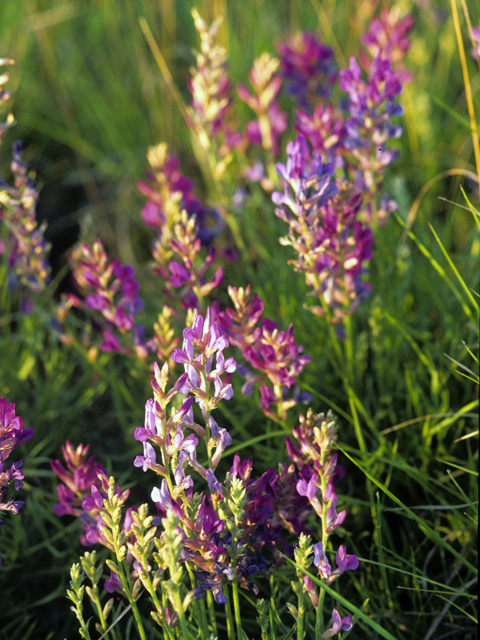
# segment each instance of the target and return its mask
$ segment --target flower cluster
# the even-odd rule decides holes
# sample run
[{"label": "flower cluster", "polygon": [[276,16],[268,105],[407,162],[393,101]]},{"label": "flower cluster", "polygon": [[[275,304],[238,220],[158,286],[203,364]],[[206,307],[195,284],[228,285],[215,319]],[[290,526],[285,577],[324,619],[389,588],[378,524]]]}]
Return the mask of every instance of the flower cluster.
[{"label": "flower cluster", "polygon": [[281,206],[274,212],[289,225],[288,235],[280,240],[281,244],[293,246],[299,257],[291,262],[296,270],[305,274],[306,283],[314,289],[310,294],[320,298],[322,306],[309,306],[310,310],[318,315],[325,315],[330,308],[333,312],[332,321],[339,325],[347,314],[351,313],[370,290],[369,284],[362,280],[366,272],[365,264],[371,257],[372,233],[359,218],[361,199],[358,194],[347,199],[338,195],[338,187],[331,180],[334,170],[332,164],[323,165],[320,157],[315,153],[311,154],[306,141],[302,135],[298,135],[296,140],[287,146],[288,164],[277,164],[277,172],[283,177],[285,186],[284,193],[274,192],[272,196],[273,202]]},{"label": "flower cluster", "polygon": [[[384,7],[381,12],[380,17],[374,17],[371,22],[368,32],[362,37],[361,42],[367,49],[372,59],[378,57],[382,59],[388,59],[399,75],[401,82],[405,84],[411,80],[412,74],[404,69],[400,64],[408,51],[410,43],[407,37],[413,26],[413,17],[408,15],[401,19],[398,7],[389,8]],[[367,55],[362,50],[359,55],[362,65],[365,69],[369,68],[370,62]]]},{"label": "flower cluster", "polygon": [[[195,217],[188,218],[187,212],[183,211],[179,219],[173,227],[173,236],[169,243],[169,249],[165,250],[163,242],[159,241],[154,246],[153,254],[155,261],[154,272],[161,277],[169,279],[170,289],[165,288],[164,293],[167,297],[176,299],[184,310],[192,309],[201,310],[201,303],[204,297],[220,284],[223,278],[223,268],[219,266],[210,282],[205,281],[204,274],[213,262],[216,254],[216,248],[212,245],[202,264],[200,259],[201,241],[198,235],[198,225]],[[180,262],[171,258],[178,257]],[[173,292],[172,288],[181,290]],[[168,271],[166,267],[168,262]]]},{"label": "flower cluster", "polygon": [[[168,155],[167,145],[163,143],[150,149],[148,155],[149,162],[154,173],[146,173],[150,183],[142,182],[137,183],[141,192],[149,198],[141,213],[146,224],[157,231],[157,236],[153,245],[153,271],[164,283],[162,293],[169,303],[162,312],[164,317],[172,315],[170,310],[176,307],[178,311],[202,310],[202,301],[223,279],[223,270],[220,266],[209,283],[205,281],[204,274],[215,259],[216,249],[212,245],[203,262],[200,254],[203,245],[209,245],[222,226],[222,222],[215,211],[206,209],[193,195],[191,182],[179,172],[177,158]],[[153,339],[157,346],[163,345],[157,352],[158,356],[163,358],[166,353],[165,344],[165,331],[157,331]],[[207,218],[216,222],[214,226],[207,226]]]},{"label": "flower cluster", "polygon": [[[238,625],[238,588],[244,588],[259,594],[252,577],[267,571],[268,564],[264,554],[268,549],[281,561],[277,545],[287,531],[300,536],[300,545],[295,551],[296,559],[308,531],[305,524],[312,507],[322,520],[322,540],[310,549],[321,578],[329,584],[347,569],[355,569],[359,562],[341,546],[336,555],[336,569],[332,568],[326,556],[326,542],[332,531],[344,522],[346,511],[336,512],[337,500],[333,484],[342,476],[332,451],[334,425],[330,416],[314,415],[310,409],[293,431],[298,447],[287,437],[287,451],[292,463],[280,466],[278,475],[270,468],[257,480],[252,477],[252,459],[242,461],[237,453],[223,483],[217,479],[216,474],[221,457],[232,440],[226,429],[219,427],[211,414],[221,401],[231,399],[233,391],[228,379],[236,368],[236,360],[223,354],[230,342],[223,334],[210,308],[204,318],[197,313],[192,325],[184,330],[182,348],[173,350],[172,361],[184,365],[184,373],[170,384],[168,362],[161,368],[155,363],[152,384],[154,397],[146,402],[144,426],[135,429],[134,438],[143,445],[143,454],[135,458],[134,465],[146,471],[153,470],[162,482],[150,492],[159,517],[148,516],[147,505],[127,508],[128,491],[123,492],[93,458],[87,458],[88,448],[81,445],[76,449],[68,442],[63,451],[67,468],[55,460],[51,466],[63,483],[58,490],[60,502],[55,509],[57,515],[72,514],[80,517],[85,532],[83,544],[102,544],[114,554],[115,560],[106,560],[111,573],[104,585],[105,591],[121,593],[135,610],[135,603],[142,589],[149,593],[153,606],[152,616],[159,625],[186,625],[185,614],[192,600],[200,602],[208,592],[218,604],[230,605],[230,588]],[[258,369],[275,379],[278,385],[288,386],[308,359],[292,341],[291,332],[278,332],[268,320],[257,327],[264,309],[261,301],[247,290],[232,291],[240,321],[231,325],[232,341],[258,349]],[[82,562],[95,585],[88,594],[95,603],[100,569],[95,568],[94,556],[86,555]],[[350,618],[342,618],[335,609],[332,615],[333,626],[321,636],[327,638],[352,626]],[[319,599],[313,584],[301,574],[301,587],[317,608]],[[267,347],[266,337],[276,331],[278,339],[275,367],[270,368],[274,359]],[[194,478],[186,473],[188,467],[197,472],[209,492],[194,493]],[[185,595],[185,573],[190,575],[191,590]],[[200,406],[200,424],[194,414],[194,404]],[[71,594],[78,609],[80,591]],[[107,609],[100,626],[106,628]],[[283,549],[288,551],[287,539],[283,538]]]},{"label": "flower cluster", "polygon": [[332,88],[337,78],[336,66],[332,50],[321,43],[315,34],[305,31],[288,37],[285,43],[278,43],[277,48],[281,56],[281,73],[286,83],[286,91],[295,97],[299,105],[307,111],[321,98],[330,98]]},{"label": "flower cluster", "polygon": [[193,183],[179,171],[180,164],[178,158],[168,152],[167,143],[162,143],[154,147],[150,147],[147,156],[151,169],[146,172],[146,180],[138,181],[137,185],[141,193],[148,198],[147,202],[141,212],[142,219],[146,225],[156,231],[158,239],[162,238],[165,245],[173,236],[173,228],[183,210],[190,216],[195,216],[198,224],[198,235],[203,245],[209,245],[222,226],[217,213],[208,209],[193,195]]},{"label": "flower cluster", "polygon": [[89,530],[96,526],[96,520],[87,514],[82,506],[85,498],[90,496],[93,488],[97,491],[101,488],[101,482],[99,476],[106,475],[105,469],[96,460],[94,455],[87,459],[89,446],[81,444],[75,448],[69,440],[62,449],[64,460],[67,468],[58,460],[51,460],[51,467],[63,484],[56,485],[59,503],[54,506],[54,511],[57,516],[67,515],[75,515],[81,519],[83,528],[86,533],[80,537],[82,544],[87,545],[93,544],[95,540],[88,537]]},{"label": "flower cluster", "polygon": [[222,19],[218,19],[209,26],[199,14],[197,10],[193,8],[192,13],[196,30],[200,36],[200,52],[195,52],[196,66],[191,69],[191,77],[189,83],[189,88],[192,94],[192,104],[189,110],[190,126],[195,133],[201,149],[205,152],[211,175],[214,179],[219,180],[224,176],[227,167],[231,160],[231,149],[241,142],[241,135],[235,132],[229,122],[232,102],[232,87],[228,75],[227,53],[224,47],[219,43],[218,34]]},{"label": "flower cluster", "polygon": [[[15,404],[9,404],[6,398],[0,398],[0,501],[2,500],[12,484],[15,491],[22,489],[24,474],[22,470],[24,461],[14,462],[10,461],[6,465],[6,460],[17,447],[33,436],[33,428],[23,429],[23,419],[15,414]],[[11,498],[6,502],[0,502],[0,511],[11,511],[15,516],[24,505],[24,502]],[[0,520],[0,525],[5,523]]]},{"label": "flower cluster", "polygon": [[[241,391],[247,396],[253,392],[254,384],[260,382],[261,406],[265,414],[274,419],[285,419],[287,410],[294,406],[299,402],[308,402],[310,398],[309,394],[301,394],[296,384],[296,379],[310,360],[310,355],[302,355],[303,347],[297,345],[293,335],[293,324],[285,331],[280,331],[277,323],[267,318],[262,319],[263,303],[256,293],[250,298],[251,290],[249,285],[246,289],[229,287],[229,293],[236,310],[230,308],[218,314],[218,321],[223,332],[242,352],[245,359],[259,374],[254,374],[244,365],[238,371],[247,380]],[[276,414],[269,408],[273,405],[278,409]],[[289,397],[289,390],[294,387],[293,397]]]},{"label": "flower cluster", "polygon": [[[345,546],[341,544],[335,556],[336,569],[332,569],[332,565],[327,555],[327,543],[329,537],[335,529],[343,524],[347,514],[345,510],[337,512],[338,498],[335,491],[335,485],[345,472],[337,463],[338,456],[331,451],[336,435],[336,424],[332,413],[315,415],[309,408],[306,417],[301,414],[299,426],[293,428],[293,434],[299,446],[295,446],[291,438],[286,436],[287,452],[298,472],[300,478],[297,484],[297,492],[307,499],[321,520],[322,526],[322,539],[311,547],[309,537],[301,536],[295,555],[299,568],[307,570],[312,561],[307,557],[313,553],[313,563],[318,570],[321,580],[329,585],[347,570],[354,570],[358,568],[359,562],[355,555],[347,555]],[[305,590],[315,608],[321,606],[319,595],[310,577],[299,571],[300,587],[300,596]],[[348,617],[341,620],[338,612],[334,610],[332,616],[333,625],[321,638],[328,638],[341,630],[349,630],[352,626],[352,620]]]},{"label": "flower cluster", "polygon": [[45,241],[44,233],[46,224],[38,225],[36,219],[36,206],[38,195],[33,179],[28,175],[27,165],[22,160],[22,144],[18,141],[13,144],[13,157],[11,168],[14,179],[14,185],[10,186],[0,178],[0,256],[6,255],[9,278],[8,286],[11,291],[17,289],[20,285],[37,294],[44,291],[49,282],[50,267],[48,256],[50,245]]},{"label": "flower cluster", "polygon": [[[402,90],[402,85],[398,74],[393,71],[389,60],[376,56],[373,60],[368,73],[367,81],[362,80],[362,70],[353,56],[350,60],[349,69],[340,72],[340,88],[348,93],[350,104],[350,116],[345,120],[346,135],[345,146],[352,155],[355,163],[355,184],[358,190],[370,196],[369,209],[366,213],[367,220],[384,220],[394,207],[393,203],[388,202],[387,206],[377,205],[377,195],[380,191],[384,169],[398,157],[398,151],[386,146],[390,139],[400,137],[402,130],[400,126],[392,123],[392,118],[403,116],[403,109],[395,100]],[[374,204],[379,210],[373,211]]]},{"label": "flower cluster", "polygon": [[245,131],[245,136],[249,143],[260,147],[264,150],[277,156],[279,151],[279,139],[286,127],[286,114],[280,110],[277,99],[278,94],[281,88],[282,80],[276,73],[279,66],[279,59],[271,57],[268,53],[264,53],[256,59],[249,74],[249,79],[255,95],[252,95],[242,83],[237,86],[238,96],[255,112],[257,119],[246,124]]},{"label": "flower cluster", "polygon": [[[83,306],[99,313],[106,323],[106,327],[103,333],[103,341],[99,346],[104,351],[114,351],[126,353],[136,353],[143,361],[147,356],[147,348],[144,342],[142,325],[135,325],[135,316],[143,307],[143,302],[138,295],[139,285],[134,279],[134,269],[128,265],[124,266],[118,259],[109,260],[101,240],[98,238],[91,249],[85,242],[81,245],[80,250],[73,254],[71,264],[74,279],[85,299],[83,304],[76,296],[69,295],[73,306]],[[123,344],[122,336],[128,336],[128,344]]]}]

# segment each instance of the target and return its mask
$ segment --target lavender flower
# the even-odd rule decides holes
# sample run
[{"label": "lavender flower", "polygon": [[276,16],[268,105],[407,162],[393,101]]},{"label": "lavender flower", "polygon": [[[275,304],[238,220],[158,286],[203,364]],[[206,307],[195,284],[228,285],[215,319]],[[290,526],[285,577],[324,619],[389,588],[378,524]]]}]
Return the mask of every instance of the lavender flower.
[{"label": "lavender flower", "polygon": [[[134,280],[134,269],[128,265],[124,266],[120,261],[116,259],[109,261],[101,240],[97,239],[92,248],[83,242],[80,252],[76,252],[72,258],[71,263],[74,278],[85,298],[84,307],[90,310],[97,311],[107,321],[106,328],[103,333],[104,340],[99,347],[104,351],[120,351],[124,353],[131,353],[135,352],[140,359],[145,359],[147,355],[147,349],[143,337],[143,327],[135,324],[135,316],[143,307],[143,301],[137,296],[139,287],[138,282]],[[130,346],[123,346],[118,333],[129,337]]]},{"label": "lavender flower", "polygon": [[[1,501],[12,485],[15,491],[20,490],[23,486],[24,474],[22,470],[24,461],[12,462],[10,460],[5,467],[5,463],[10,454],[20,445],[33,436],[33,428],[23,429],[23,419],[15,414],[15,404],[9,404],[6,398],[0,398],[0,501]],[[0,509],[2,511],[11,511],[15,516],[26,502],[15,500],[11,498],[6,502],[0,502]],[[0,525],[5,523],[0,520]]]},{"label": "lavender flower", "polygon": [[332,104],[326,106],[320,103],[314,109],[312,114],[301,110],[297,110],[297,116],[298,122],[294,124],[298,134],[302,134],[311,145],[314,153],[322,156],[327,159],[327,163],[333,163],[336,168],[340,168],[344,166],[345,162],[343,156],[345,149],[344,143],[346,136],[346,132],[341,111]]},{"label": "lavender flower", "polygon": [[57,486],[59,503],[54,506],[54,511],[57,516],[69,514],[80,518],[85,533],[80,536],[81,543],[86,546],[91,545],[94,541],[89,533],[92,529],[96,529],[97,519],[86,513],[83,507],[84,498],[91,496],[94,489],[98,493],[101,488],[101,481],[99,476],[107,474],[105,470],[96,460],[94,455],[88,458],[89,445],[80,444],[75,448],[68,439],[62,451],[67,468],[58,460],[52,460],[50,464],[54,473],[58,476],[62,483]]},{"label": "lavender flower", "polygon": [[[374,17],[371,22],[368,32],[362,37],[361,41],[367,49],[372,59],[378,57],[389,60],[399,76],[402,83],[405,84],[411,81],[412,76],[411,72],[405,70],[401,63],[410,46],[410,42],[407,37],[413,26],[413,17],[408,15],[401,19],[398,7],[391,8],[383,7],[380,17]],[[363,66],[368,70],[369,62],[367,56],[361,51],[359,56]]]},{"label": "lavender flower", "polygon": [[[261,382],[270,384],[260,384],[261,406],[265,414],[277,421],[280,415],[284,420],[287,410],[296,405],[298,401],[309,402],[309,397],[302,396],[295,387],[293,399],[288,397],[288,390],[295,385],[297,376],[301,373],[311,358],[307,355],[302,355],[303,347],[297,345],[293,335],[293,325],[286,331],[279,331],[278,324],[267,318],[262,318],[260,326],[256,326],[260,320],[263,312],[263,303],[256,294],[250,299],[250,285],[245,290],[229,287],[229,294],[235,305],[235,311],[229,308],[224,312],[218,313],[218,321],[222,331],[242,352],[246,360],[261,374],[252,375],[247,367],[242,366],[239,373],[248,380],[241,391],[246,395],[250,395],[255,384]],[[277,415],[270,408],[271,404],[277,406]]]},{"label": "lavender flower", "polygon": [[354,57],[350,59],[349,70],[340,71],[340,88],[348,93],[350,102],[350,117],[344,122],[347,131],[345,146],[351,154],[355,173],[355,186],[367,199],[367,208],[363,215],[368,222],[376,221],[383,222],[396,205],[381,193],[383,173],[386,167],[398,157],[398,151],[386,146],[390,139],[400,137],[402,130],[401,125],[393,124],[392,119],[403,115],[403,108],[395,101],[402,90],[402,84],[399,75],[393,71],[390,61],[377,55],[373,60],[369,69],[367,81],[362,80],[362,71]]},{"label": "lavender flower", "polygon": [[47,257],[51,247],[44,239],[45,223],[39,226],[36,221],[36,206],[38,195],[33,179],[27,174],[27,165],[22,160],[22,145],[18,141],[13,144],[13,160],[11,164],[12,173],[14,177],[14,186],[8,186],[0,177],[0,254],[6,254],[9,276],[9,289],[16,289],[20,285],[38,294],[44,291],[50,280],[50,265]]},{"label": "lavender flower", "polygon": [[348,616],[341,618],[340,615],[336,609],[333,609],[332,614],[332,627],[326,631],[321,635],[322,640],[326,640],[332,637],[337,634],[341,631],[348,631],[352,628],[353,624],[352,619]]},{"label": "lavender flower", "polygon": [[[205,321],[201,315],[196,315],[192,327],[185,329],[183,347],[173,352],[172,357],[175,362],[184,364],[185,371],[189,377],[183,388],[183,392],[191,392],[201,407],[204,418],[208,419],[207,413],[214,409],[223,398],[230,399],[234,393],[230,384],[224,385],[220,377],[225,373],[232,373],[236,368],[236,363],[233,358],[224,359],[223,350],[230,345],[228,339],[220,333],[217,322],[211,320],[211,312],[208,307]],[[214,393],[210,396],[209,385],[214,382]],[[212,370],[214,354],[216,358],[216,368]]]},{"label": "lavender flower", "polygon": [[203,245],[208,245],[223,226],[217,213],[205,207],[194,195],[192,182],[179,171],[180,164],[178,158],[169,153],[166,142],[149,148],[147,156],[151,169],[146,172],[146,181],[138,181],[137,185],[141,193],[149,199],[141,211],[141,215],[146,225],[156,231],[158,239],[163,238],[163,244],[167,245],[173,235],[174,224],[178,221],[182,210],[186,211],[189,217],[195,215],[198,225],[197,234]]},{"label": "lavender flower", "polygon": [[[472,32],[475,43],[475,45],[471,50],[471,55],[475,60],[480,61],[480,26],[479,27],[473,28],[472,27]],[[480,21],[479,24],[480,25]]]},{"label": "lavender flower", "polygon": [[304,273],[307,284],[313,288],[312,294],[320,298],[323,306],[309,306],[310,311],[318,315],[325,315],[328,309],[333,310],[332,321],[336,324],[341,324],[347,314],[351,313],[368,294],[371,286],[362,279],[366,271],[365,263],[371,258],[372,233],[358,218],[362,202],[359,195],[348,197],[348,191],[343,191],[337,198],[338,188],[331,180],[334,165],[323,165],[319,156],[314,155],[310,161],[310,151],[304,137],[299,134],[295,143],[291,142],[287,147],[288,163],[277,165],[277,171],[285,180],[285,193],[273,192],[272,201],[282,206],[274,212],[289,225],[288,235],[280,240],[281,244],[293,246],[299,257],[290,261],[296,271]]},{"label": "lavender flower", "polygon": [[[215,259],[216,249],[212,246],[203,263],[199,264],[199,254],[201,247],[201,242],[197,235],[198,228],[195,217],[188,219],[186,212],[182,212],[180,219],[174,226],[174,236],[170,242],[171,250],[181,259],[181,263],[171,259],[167,265],[170,272],[170,283],[172,287],[181,289],[178,297],[183,309],[195,309],[199,310],[201,301],[215,288],[220,284],[223,278],[223,268],[219,267],[210,282],[205,281],[204,274]],[[155,258],[160,254],[154,251]]]},{"label": "lavender flower", "polygon": [[286,84],[286,92],[296,97],[299,105],[306,110],[310,110],[311,106],[320,98],[328,98],[337,76],[336,67],[332,50],[322,44],[315,34],[306,31],[287,37],[286,43],[278,43],[277,48],[281,56],[281,72]]}]

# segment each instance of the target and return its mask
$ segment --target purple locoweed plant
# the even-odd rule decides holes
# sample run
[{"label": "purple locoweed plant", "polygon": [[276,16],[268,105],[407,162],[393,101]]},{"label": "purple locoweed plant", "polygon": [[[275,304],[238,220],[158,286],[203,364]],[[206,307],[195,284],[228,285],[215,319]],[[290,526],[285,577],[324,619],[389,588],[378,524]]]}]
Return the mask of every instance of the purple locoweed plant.
[{"label": "purple locoweed plant", "polygon": [[337,70],[332,49],[322,44],[314,33],[303,31],[288,37],[285,43],[281,42],[276,45],[280,55],[281,73],[286,85],[286,92],[294,96],[301,108],[308,111],[321,99],[329,98],[337,77]]},{"label": "purple locoweed plant", "polygon": [[397,205],[381,192],[385,168],[398,157],[399,152],[386,146],[391,139],[399,138],[402,132],[401,125],[393,124],[392,119],[403,115],[403,108],[396,101],[402,90],[402,84],[399,76],[392,68],[390,61],[377,55],[373,60],[369,68],[367,81],[362,79],[362,71],[355,58],[350,58],[349,69],[340,71],[340,88],[348,93],[350,115],[345,121],[346,134],[345,145],[351,158],[346,157],[354,169],[355,188],[364,196],[366,206],[363,216],[370,223],[377,221],[383,224],[390,213]]},{"label": "purple locoweed plant", "polygon": [[366,264],[371,257],[372,233],[359,218],[362,203],[360,194],[348,196],[348,192],[340,192],[333,179],[334,168],[332,164],[323,164],[320,156],[311,152],[303,135],[299,134],[295,142],[290,142],[287,147],[288,159],[287,164],[277,164],[277,171],[284,180],[285,187],[284,192],[274,192],[271,200],[280,207],[275,210],[276,215],[285,221],[289,227],[288,235],[280,240],[281,244],[292,246],[298,255],[296,259],[289,261],[297,271],[305,274],[306,283],[313,288],[311,294],[320,299],[321,305],[307,307],[317,315],[329,315],[334,324],[339,325],[369,293],[370,285],[363,279],[366,272]]},{"label": "purple locoweed plant", "polygon": [[0,259],[5,259],[8,272],[8,287],[11,292],[20,288],[35,294],[43,293],[50,281],[50,264],[48,258],[50,247],[44,236],[46,224],[38,225],[36,219],[36,206],[38,195],[33,179],[28,173],[27,165],[22,159],[22,145],[18,141],[13,144],[13,157],[11,168],[14,180],[14,185],[10,186],[0,178]]},{"label": "purple locoweed plant", "polygon": [[190,217],[195,215],[198,225],[198,235],[203,245],[209,245],[222,228],[222,222],[216,212],[207,208],[194,196],[192,181],[180,172],[180,164],[177,157],[169,153],[167,143],[161,143],[154,147],[150,147],[147,156],[150,168],[146,173],[146,179],[137,182],[138,189],[148,199],[141,212],[141,216],[145,224],[156,232],[157,236],[166,245],[173,236],[173,228],[184,209]]},{"label": "purple locoweed plant", "polygon": [[[400,11],[398,7],[384,7],[381,12],[380,17],[373,17],[368,30],[360,40],[366,48],[372,59],[379,57],[383,59],[388,59],[404,84],[411,81],[412,73],[404,69],[402,61],[410,48],[410,41],[407,37],[413,26],[413,17],[408,15],[400,19]],[[365,52],[359,51],[359,58],[364,68],[368,69],[371,63]]]},{"label": "purple locoweed plant", "polygon": [[81,307],[90,312],[94,311],[103,323],[103,340],[99,346],[105,352],[121,352],[129,355],[134,354],[141,360],[145,360],[149,352],[145,343],[143,325],[135,324],[135,317],[144,305],[143,300],[138,296],[139,284],[134,278],[134,269],[128,265],[124,266],[118,259],[109,260],[102,242],[99,238],[90,248],[85,242],[72,254],[71,263],[73,278],[82,295],[84,300],[70,294],[69,301],[72,306]]},{"label": "purple locoweed plant", "polygon": [[218,34],[222,19],[218,18],[209,26],[194,8],[192,12],[195,27],[200,37],[200,51],[195,51],[196,66],[191,68],[191,77],[188,85],[192,95],[192,104],[188,111],[189,123],[198,146],[196,152],[200,154],[200,164],[207,167],[207,174],[215,181],[224,178],[226,170],[233,158],[231,150],[241,142],[241,135],[235,132],[235,128],[231,122],[232,98],[232,85],[228,73],[228,56],[224,47],[220,44]]},{"label": "purple locoweed plant", "polygon": [[[14,185],[10,185],[0,177],[0,264],[5,261],[8,278],[8,290],[13,291],[21,288],[26,292],[37,294],[44,292],[50,280],[50,266],[48,258],[50,247],[44,236],[46,224],[38,225],[36,219],[36,206],[38,195],[33,178],[29,173],[27,165],[22,159],[22,143],[18,141],[13,144],[11,168]],[[0,77],[0,105],[11,97],[11,93],[3,87],[8,80],[8,73],[3,73]],[[0,147],[3,135],[14,123],[13,114],[9,114],[4,123],[0,123]],[[0,67],[14,64],[14,60],[1,58]]]},{"label": "purple locoweed plant", "polygon": [[[301,393],[296,383],[298,377],[310,360],[310,356],[303,354],[303,347],[298,345],[293,336],[293,324],[285,331],[280,331],[278,324],[268,318],[263,318],[263,303],[256,293],[251,297],[251,289],[249,284],[246,289],[229,286],[228,290],[236,310],[229,308],[218,314],[218,321],[223,332],[242,352],[245,359],[258,373],[253,374],[244,364],[238,371],[246,381],[242,388],[243,395],[251,395],[255,385],[259,385],[261,399],[260,406],[266,415],[277,421],[286,419],[287,411],[299,402],[308,403],[310,399],[310,394]],[[293,394],[288,393],[293,386]],[[271,407],[277,408],[275,412]]]},{"label": "purple locoweed plant", "polygon": [[299,539],[299,544],[295,551],[298,581],[294,588],[298,598],[298,609],[289,604],[290,611],[297,620],[297,625],[303,625],[299,613],[305,606],[304,598],[306,593],[316,611],[315,639],[324,640],[331,637],[342,630],[351,630],[353,623],[350,617],[341,618],[335,608],[332,613],[332,627],[324,630],[324,607],[325,589],[317,589],[314,582],[306,573],[313,563],[319,574],[320,581],[328,585],[338,579],[345,571],[358,569],[359,562],[355,555],[347,555],[345,545],[340,545],[335,556],[335,570],[327,555],[328,541],[331,534],[345,522],[347,512],[343,510],[337,513],[338,498],[334,487],[345,473],[344,469],[337,465],[337,454],[332,452],[336,436],[336,422],[332,413],[315,415],[310,408],[306,416],[300,415],[299,426],[293,428],[293,435],[298,443],[297,447],[290,437],[286,435],[286,444],[289,457],[296,468],[300,478],[297,484],[297,492],[306,498],[320,519],[322,526],[321,540],[313,545],[311,537],[302,533]]},{"label": "purple locoweed plant", "polygon": [[[20,490],[23,486],[24,473],[22,469],[24,461],[11,462],[6,460],[15,449],[33,436],[33,428],[24,429],[22,417],[15,415],[15,404],[10,404],[6,398],[0,398],[0,511],[11,511],[15,516],[26,502],[10,498],[5,502],[3,502],[4,497],[11,487],[16,491]],[[0,521],[0,525],[4,524],[4,521]]]},{"label": "purple locoweed plant", "polygon": [[59,503],[54,506],[54,512],[57,516],[72,515],[80,518],[85,533],[79,539],[84,546],[95,544],[96,540],[89,533],[96,525],[96,520],[83,509],[83,500],[91,494],[93,486],[98,490],[102,487],[99,476],[106,475],[106,470],[96,460],[95,456],[88,457],[89,445],[80,444],[75,448],[68,439],[62,451],[66,467],[58,460],[51,460],[51,468],[61,481],[57,486],[57,491]]}]

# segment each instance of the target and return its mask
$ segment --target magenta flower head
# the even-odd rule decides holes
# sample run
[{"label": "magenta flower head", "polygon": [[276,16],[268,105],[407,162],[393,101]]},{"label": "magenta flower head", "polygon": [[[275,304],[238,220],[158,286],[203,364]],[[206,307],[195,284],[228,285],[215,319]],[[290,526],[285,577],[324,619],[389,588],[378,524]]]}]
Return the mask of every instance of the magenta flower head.
[{"label": "magenta flower head", "polygon": [[[231,357],[225,360],[222,351],[230,345],[226,336],[221,334],[216,320],[212,322],[211,317],[211,309],[207,308],[205,319],[200,315],[196,315],[191,328],[186,328],[183,333],[184,340],[182,349],[176,349],[172,354],[172,358],[175,362],[184,364],[185,372],[188,376],[181,393],[192,393],[199,404],[206,419],[207,413],[216,407],[221,399],[231,399],[233,392],[231,384],[224,384],[221,378],[225,373],[229,374],[234,372],[237,366],[235,360]],[[212,381],[214,385],[214,391],[211,396],[209,388]],[[213,369],[214,356],[216,364]]]},{"label": "magenta flower head", "polygon": [[323,633],[321,637],[322,640],[326,640],[336,635],[341,631],[349,631],[353,627],[353,623],[352,619],[348,616],[342,618],[336,609],[333,609],[332,616],[332,627]]},{"label": "magenta flower head", "polygon": [[129,265],[124,265],[117,259],[109,261],[101,240],[99,239],[91,247],[83,243],[78,251],[74,252],[71,263],[74,278],[76,283],[85,297],[84,308],[98,313],[104,327],[103,338],[100,347],[104,352],[119,351],[129,354],[135,352],[141,360],[147,358],[147,349],[144,343],[142,325],[135,325],[135,316],[144,306],[143,300],[138,296],[139,284],[134,278],[134,269]]},{"label": "magenta flower head", "polygon": [[[407,37],[413,26],[413,17],[408,15],[401,19],[398,8],[388,8],[386,7],[382,9],[380,17],[374,17],[371,22],[367,33],[362,37],[361,42],[367,49],[372,59],[378,56],[384,59],[388,59],[399,74],[403,83],[407,83],[411,80],[412,76],[411,72],[405,71],[401,65],[401,61],[405,56],[410,46],[410,41]],[[365,68],[368,68],[369,61],[366,55],[362,52],[360,58]]]},{"label": "magenta flower head", "polygon": [[[14,449],[33,436],[33,429],[23,429],[23,419],[15,414],[15,404],[9,404],[6,398],[0,398],[0,511],[11,511],[15,516],[25,503],[11,498],[5,502],[1,502],[11,486],[17,491],[22,488],[24,475],[22,468],[25,461],[10,462],[5,466],[5,462]],[[5,523],[0,520],[0,525]]]},{"label": "magenta flower head", "polygon": [[[287,146],[288,159],[286,165],[280,162],[276,166],[277,173],[284,179],[285,193],[273,192],[272,197],[273,202],[278,205],[285,205],[299,218],[304,218],[316,211],[338,193],[338,187],[331,179],[334,173],[334,166],[330,164],[323,165],[321,157],[315,154],[312,159],[309,148],[304,136],[299,133],[295,141],[291,141]],[[289,214],[283,209],[277,210],[276,214],[283,219],[289,220]]]},{"label": "magenta flower head", "polygon": [[303,108],[309,110],[319,97],[324,99],[330,96],[332,86],[336,83],[337,74],[333,51],[321,43],[315,34],[305,31],[288,37],[285,43],[281,42],[276,45],[281,57],[281,74],[286,84],[286,92],[296,97],[299,105]]},{"label": "magenta flower head", "polygon": [[2,196],[0,200],[0,261],[6,258],[9,276],[9,286],[10,290],[16,289],[21,286],[38,294],[44,291],[50,280],[50,265],[48,259],[50,248],[44,237],[45,224],[38,226],[36,219],[36,206],[38,195],[33,179],[29,177],[27,164],[22,161],[22,143],[18,141],[13,144],[13,157],[11,168],[14,179],[14,185],[10,187],[0,177],[0,191]]}]

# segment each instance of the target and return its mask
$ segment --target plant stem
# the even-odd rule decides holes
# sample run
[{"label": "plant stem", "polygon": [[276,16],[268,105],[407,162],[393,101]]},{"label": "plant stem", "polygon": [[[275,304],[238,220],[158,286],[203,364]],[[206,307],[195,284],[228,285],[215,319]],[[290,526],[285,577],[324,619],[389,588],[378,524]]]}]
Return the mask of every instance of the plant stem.
[{"label": "plant stem", "polygon": [[231,609],[230,602],[229,599],[225,605],[226,611],[227,630],[228,634],[228,636],[229,640],[235,640],[234,623]]},{"label": "plant stem", "polygon": [[316,615],[315,636],[315,640],[321,640],[321,636],[323,632],[323,610],[325,595],[324,589],[320,588],[319,602],[316,608]]},{"label": "plant stem", "polygon": [[211,624],[214,635],[218,638],[218,631],[213,597],[211,591],[207,591],[206,597],[207,601],[207,605],[209,610]]}]

